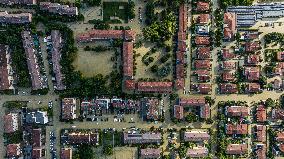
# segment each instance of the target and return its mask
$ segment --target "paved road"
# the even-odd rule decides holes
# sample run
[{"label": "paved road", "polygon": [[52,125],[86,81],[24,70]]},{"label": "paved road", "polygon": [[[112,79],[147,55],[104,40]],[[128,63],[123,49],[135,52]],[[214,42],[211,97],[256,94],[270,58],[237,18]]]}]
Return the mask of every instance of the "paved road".
[{"label": "paved road", "polygon": [[42,53],[43,57],[44,66],[47,74],[48,81],[49,91],[50,89],[49,94],[53,94],[54,93],[54,89],[52,81],[52,77],[50,73],[49,72],[51,71],[49,65],[47,56],[48,56],[47,50],[47,46],[45,42],[44,44],[43,38],[41,36],[39,39]]},{"label": "paved road", "polygon": [[[59,97],[54,94],[50,75],[48,75],[48,79],[50,91],[47,95],[43,96],[31,95],[16,95],[12,96],[2,95],[0,97],[0,107],[3,111],[0,111],[0,117],[4,116],[4,109],[2,106],[4,102],[17,100],[22,101],[30,101],[27,106],[31,108],[36,108],[40,107],[47,106],[49,100],[53,100],[54,104],[53,110],[54,114],[53,121],[53,126],[47,126],[46,133],[47,140],[46,144],[47,150],[47,159],[49,154],[49,132],[53,130],[56,132],[57,138],[57,152],[59,153],[59,148],[60,130],[64,128],[72,128],[73,125],[77,128],[82,129],[90,128],[88,129],[97,128],[101,129],[108,128],[115,128],[120,131],[123,128],[128,128],[134,126],[138,128],[148,129],[153,126],[157,127],[170,128],[179,128],[187,126],[191,126],[197,128],[216,128],[216,123],[209,125],[202,123],[192,123],[194,124],[183,123],[175,124],[170,121],[170,115],[169,109],[171,106],[167,100],[164,100],[165,104],[165,122],[156,124],[143,122],[139,119],[138,115],[134,115],[136,123],[128,123],[130,116],[125,117],[127,122],[113,122],[113,115],[108,115],[110,121],[106,122],[74,122],[73,124],[61,122],[59,120],[60,112],[60,106]],[[249,103],[262,100],[266,100],[267,98],[278,99],[282,92],[271,92],[265,91],[261,94],[251,95],[218,95],[214,90],[211,97],[215,98],[216,103],[220,101],[228,100],[241,101],[246,101]],[[5,149],[3,143],[3,123],[0,119],[0,155],[4,157]],[[188,67],[186,83],[186,90],[189,90],[190,81],[190,77],[191,61],[190,54],[191,50],[188,50],[188,55],[187,62],[189,63]],[[42,41],[42,39],[40,39],[42,51],[44,59],[44,65],[47,72],[49,71],[48,63],[46,59],[47,55],[46,50],[46,45]],[[217,67],[216,66],[217,62],[216,49],[213,49],[213,68]],[[217,112],[216,104],[211,107],[212,112],[210,113],[214,116],[216,116]],[[191,97],[202,96],[198,95],[181,94],[182,97]],[[189,18],[188,26],[190,26],[191,18],[191,12],[188,12]],[[213,0],[213,9],[216,9],[216,4],[217,0]],[[214,68],[213,70],[214,75],[217,75],[217,73]],[[190,42],[191,33],[189,32],[189,40]],[[190,43],[188,43],[188,49],[190,49]],[[42,104],[38,104],[38,101],[42,101]],[[191,6],[189,6],[189,10],[191,10]],[[213,88],[217,88],[215,84]]]}]

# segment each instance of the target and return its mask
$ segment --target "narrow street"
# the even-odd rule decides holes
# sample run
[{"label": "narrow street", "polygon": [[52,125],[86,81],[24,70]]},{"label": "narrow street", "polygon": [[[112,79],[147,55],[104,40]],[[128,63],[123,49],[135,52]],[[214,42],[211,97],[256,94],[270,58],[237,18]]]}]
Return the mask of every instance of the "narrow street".
[{"label": "narrow street", "polygon": [[42,37],[39,38],[39,39],[42,53],[44,65],[46,72],[48,80],[49,92],[49,94],[54,94],[54,89],[52,81],[52,77],[50,73],[50,71],[51,71],[49,66],[48,59],[47,47],[46,42],[45,44]]},{"label": "narrow street", "polygon": [[[158,124],[143,122],[138,116],[134,123],[128,123],[130,120],[130,116],[129,118],[127,114],[125,117],[127,122],[113,122],[113,115],[104,115],[110,119],[106,122],[74,122],[73,124],[62,122],[61,123],[59,119],[60,113],[60,104],[59,97],[55,95],[35,96],[16,95],[12,96],[6,95],[2,95],[0,98],[0,103],[2,110],[4,110],[3,105],[6,101],[14,101],[16,100],[21,101],[25,101],[29,100],[28,107],[33,108],[47,106],[49,100],[52,100],[54,104],[53,109],[54,109],[53,126],[48,126],[46,134],[48,140],[49,131],[55,130],[56,136],[56,142],[57,142],[56,146],[58,155],[59,155],[60,141],[60,130],[66,128],[70,128],[75,127],[79,129],[96,129],[115,128],[116,130],[120,130],[123,128],[128,128],[134,126],[138,128],[147,129],[151,128],[152,126],[159,127],[163,127],[165,131],[168,128],[174,128],[179,129],[188,126],[196,128],[204,128],[215,127],[216,124],[209,125],[202,123],[181,123],[175,124],[170,121],[170,116],[169,109],[169,102],[165,101],[166,116],[165,117],[166,119],[164,123],[156,123]],[[248,105],[249,103],[258,101],[262,100],[266,100],[267,98],[271,98],[275,100],[279,99],[279,98],[282,93],[273,91],[273,92],[264,91],[262,94],[250,95],[220,95],[216,94],[215,105],[211,107],[212,113],[211,111],[212,116],[216,116],[217,110],[216,106],[219,101],[229,100],[240,101],[247,101]],[[5,149],[3,143],[3,129],[1,129],[0,134],[0,152],[3,156],[5,153]],[[46,141],[46,146],[49,154],[49,141]],[[2,116],[4,115],[4,111],[1,111],[0,115]],[[42,101],[42,104],[38,105],[38,101]],[[0,122],[0,126],[4,127],[3,126],[3,122]],[[195,96],[187,96],[188,97],[197,97]]]}]

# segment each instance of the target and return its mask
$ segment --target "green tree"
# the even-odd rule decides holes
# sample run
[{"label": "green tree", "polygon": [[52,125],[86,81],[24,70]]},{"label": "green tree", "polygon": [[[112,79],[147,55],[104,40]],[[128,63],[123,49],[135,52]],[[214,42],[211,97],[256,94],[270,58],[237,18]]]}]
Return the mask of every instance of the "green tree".
[{"label": "green tree", "polygon": [[197,116],[195,114],[191,113],[190,113],[185,117],[186,121],[191,123],[192,122],[196,122],[197,120]]},{"label": "green tree", "polygon": [[78,150],[79,158],[82,159],[93,159],[94,157],[94,152],[92,146],[88,145],[84,145],[86,144],[79,146]]},{"label": "green tree", "polygon": [[241,36],[239,32],[238,31],[235,35],[235,38],[238,44],[240,41]]},{"label": "green tree", "polygon": [[154,59],[153,57],[149,57],[148,59],[149,63],[151,63],[155,60]]},{"label": "green tree", "polygon": [[151,70],[154,74],[155,73],[158,71],[158,66],[157,65],[153,65],[151,68]]},{"label": "green tree", "polygon": [[113,149],[111,145],[107,145],[103,146],[103,153],[106,155],[112,155],[113,153]]},{"label": "green tree", "polygon": [[275,101],[273,99],[269,98],[265,101],[265,106],[268,107],[272,107],[272,109],[275,105]]},{"label": "green tree", "polygon": [[84,0],[84,2],[91,6],[100,6],[101,4],[101,0]]},{"label": "green tree", "polygon": [[171,93],[169,97],[170,99],[171,100],[176,100],[174,99],[178,98],[178,94],[172,93],[172,95]]},{"label": "green tree", "polygon": [[75,6],[79,8],[81,7],[81,0],[75,0]]},{"label": "green tree", "polygon": [[135,17],[135,3],[134,2],[130,0],[127,6],[126,13],[128,15],[128,19],[134,19]]}]

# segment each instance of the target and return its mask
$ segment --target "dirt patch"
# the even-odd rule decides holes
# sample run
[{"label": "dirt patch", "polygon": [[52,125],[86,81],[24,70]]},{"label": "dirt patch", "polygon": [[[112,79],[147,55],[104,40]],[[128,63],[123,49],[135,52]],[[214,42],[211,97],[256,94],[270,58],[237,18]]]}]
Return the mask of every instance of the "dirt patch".
[{"label": "dirt patch", "polygon": [[136,147],[118,147],[114,149],[114,155],[111,157],[114,158],[129,159],[131,159],[138,158],[138,154],[137,149]]},{"label": "dirt patch", "polygon": [[[141,55],[137,57],[136,60],[137,66],[136,64],[137,69],[136,72],[135,79],[143,78],[162,79],[172,79],[173,74],[172,69],[173,71],[172,64],[173,55],[165,62],[163,63],[160,62],[160,59],[167,54],[171,54],[173,53],[166,53],[164,49],[159,49],[157,48],[155,53],[150,53],[150,54],[146,59],[150,57],[151,57],[155,60],[148,65],[147,66],[144,62],[143,64],[143,57],[147,52],[151,52],[151,50],[154,46],[154,44],[149,44],[147,41],[142,47],[135,49],[136,53]],[[158,66],[158,70],[160,70],[165,67],[169,68],[168,75],[164,76],[163,77],[158,75],[158,72],[160,71],[155,72],[155,73],[151,71],[151,67],[154,65],[156,65]]]},{"label": "dirt patch", "polygon": [[101,45],[108,46],[106,42],[100,41],[100,42],[84,44],[80,44],[78,47],[78,55],[76,59],[73,64],[76,70],[80,71],[85,77],[91,77],[97,74],[108,75],[114,70],[116,69],[115,64],[115,63],[112,58],[115,54],[115,51],[111,49],[106,51],[101,52],[89,51],[85,51],[84,48],[86,46],[95,47]]}]

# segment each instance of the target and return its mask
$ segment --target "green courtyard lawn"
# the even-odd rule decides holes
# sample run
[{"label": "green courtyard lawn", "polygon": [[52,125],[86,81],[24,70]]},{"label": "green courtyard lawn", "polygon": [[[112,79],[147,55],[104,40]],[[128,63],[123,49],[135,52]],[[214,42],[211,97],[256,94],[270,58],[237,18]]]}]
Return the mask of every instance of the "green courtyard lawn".
[{"label": "green courtyard lawn", "polygon": [[[114,23],[120,23],[124,21],[126,24],[128,21],[128,17],[126,9],[127,9],[128,3],[126,2],[103,2],[103,19],[105,22]],[[116,18],[111,18],[114,17]]]}]

